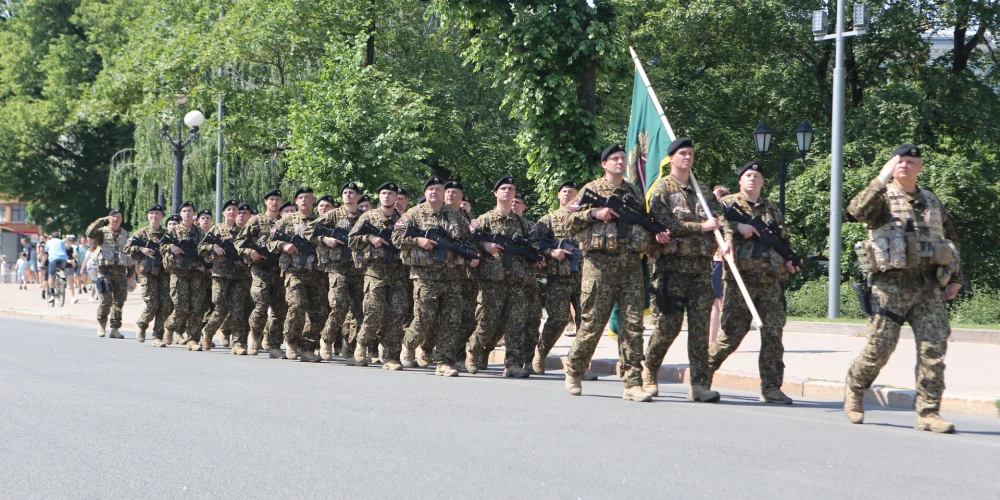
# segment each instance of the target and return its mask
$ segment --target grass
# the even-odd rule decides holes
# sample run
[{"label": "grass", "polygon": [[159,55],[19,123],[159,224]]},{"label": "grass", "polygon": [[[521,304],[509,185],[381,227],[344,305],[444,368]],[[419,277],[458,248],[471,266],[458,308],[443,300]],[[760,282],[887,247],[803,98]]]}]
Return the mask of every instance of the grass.
[{"label": "grass", "polygon": [[[849,324],[865,324],[868,320],[849,318],[843,318],[831,319],[823,317],[790,316],[786,319],[789,321],[830,323]],[[987,330],[1000,330],[1000,325],[992,324],[980,324],[958,323],[952,322],[950,326],[953,328],[972,329]]]}]

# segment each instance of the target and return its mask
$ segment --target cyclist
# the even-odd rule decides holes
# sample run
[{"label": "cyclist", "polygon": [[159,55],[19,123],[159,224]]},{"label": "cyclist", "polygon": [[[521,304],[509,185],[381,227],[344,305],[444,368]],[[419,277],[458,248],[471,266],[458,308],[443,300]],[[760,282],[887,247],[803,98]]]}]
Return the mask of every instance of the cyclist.
[{"label": "cyclist", "polygon": [[59,233],[52,233],[45,244],[45,250],[47,255],[48,267],[48,273],[47,286],[49,291],[48,298],[48,302],[52,304],[55,300],[54,293],[54,282],[56,278],[55,274],[57,270],[66,270],[69,258],[67,253],[65,241],[61,239]]}]

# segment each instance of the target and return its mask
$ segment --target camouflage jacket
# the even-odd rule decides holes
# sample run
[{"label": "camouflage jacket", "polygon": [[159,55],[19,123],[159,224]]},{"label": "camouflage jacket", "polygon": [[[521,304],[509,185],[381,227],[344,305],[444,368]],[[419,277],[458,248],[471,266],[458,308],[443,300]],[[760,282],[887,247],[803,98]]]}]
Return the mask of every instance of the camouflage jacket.
[{"label": "camouflage jacket", "polygon": [[[190,258],[187,267],[182,267],[180,256],[174,255],[170,248],[171,243],[162,243],[160,249],[164,259],[164,266],[173,273],[194,272],[202,273],[206,271],[201,260],[197,254],[189,256]],[[177,240],[187,240],[192,241],[196,248],[201,242],[204,237],[204,231],[196,224],[192,225],[191,229],[186,228],[183,224],[178,224],[166,232],[166,234]]]},{"label": "camouflage jacket", "polygon": [[[268,243],[268,249],[275,254],[280,252],[279,265],[282,273],[303,274],[318,271],[316,254],[303,257],[303,254],[291,255],[284,251],[284,247],[290,243],[272,239]],[[281,218],[276,225],[274,232],[280,232],[289,235],[298,235],[308,241],[312,241],[313,224],[317,219],[315,212],[305,215],[300,212],[294,212]]]},{"label": "camouflage jacket", "polygon": [[[645,229],[635,224],[630,225],[625,239],[618,238],[618,222],[614,219],[607,222],[592,218],[591,210],[599,207],[588,204],[580,204],[567,217],[570,230],[575,234],[583,250],[597,254],[620,255],[645,253],[648,249],[651,236]],[[590,190],[601,196],[608,197],[615,195],[622,198],[629,195],[640,201],[642,196],[637,187],[626,181],[617,186],[602,177],[587,184],[580,192]]]},{"label": "camouflage jacket", "polygon": [[[531,237],[533,243],[544,238],[560,241],[567,240],[579,246],[576,235],[570,230],[568,220],[571,213],[567,208],[560,208],[542,217],[533,227]],[[547,256],[546,274],[550,276],[569,276],[575,274],[570,271],[570,258],[565,258],[561,261]],[[551,254],[549,249],[545,254]]]},{"label": "camouflage jacket", "polygon": [[107,218],[101,218],[90,224],[86,231],[87,235],[98,247],[97,259],[99,267],[110,267],[119,266],[127,268],[132,266],[131,256],[126,250],[130,234],[125,229],[120,227],[118,231],[112,231]]},{"label": "camouflage jacket", "polygon": [[[479,242],[478,247],[482,256],[481,262],[477,268],[479,277],[484,280],[495,281],[506,281],[514,283],[525,283],[534,280],[534,273],[533,264],[519,255],[512,255],[511,268],[504,268],[502,264],[505,250],[500,250],[496,256],[486,253],[484,242]],[[513,212],[505,215],[494,208],[475,219],[471,226],[494,233],[509,237],[521,236],[527,242],[531,225],[525,219]]]},{"label": "camouflage jacket", "polygon": [[[394,209],[392,215],[386,216],[380,208],[374,208],[360,215],[350,233],[350,245],[354,253],[355,261],[363,271],[364,275],[383,280],[398,280],[407,279],[407,268],[403,265],[398,252],[385,245],[379,248],[370,243],[369,235],[357,235],[356,233],[361,225],[366,221],[378,229],[393,228],[402,215]],[[386,262],[386,252],[389,252],[390,260]],[[387,243],[392,244],[391,238]]]},{"label": "camouflage jacket", "polygon": [[[754,251],[758,246],[756,235],[746,240],[738,230],[738,222],[720,219],[720,226],[727,240],[732,242],[735,261],[742,277],[747,281],[785,281],[788,277],[784,261],[780,254],[772,247],[761,247],[759,257],[753,257]],[[741,192],[725,196],[719,203],[727,206],[736,205],[752,217],[760,216],[765,224],[775,222],[780,230],[779,238],[790,247],[790,238],[781,213],[777,206],[762,196],[755,202],[751,201]],[[726,267],[725,274],[727,279],[733,279],[730,269]]]},{"label": "camouflage jacket", "polygon": [[[139,273],[146,276],[159,276],[164,270],[164,261],[161,254],[159,261],[159,267],[155,267],[155,259],[147,256],[141,251],[142,247],[127,244],[124,251],[129,254],[134,262],[137,263]],[[149,225],[136,231],[129,240],[130,244],[133,238],[138,238],[146,240],[158,245],[163,236],[166,234],[166,228],[162,226],[154,230]]]},{"label": "camouflage jacket", "polygon": [[[657,180],[650,192],[648,200],[650,214],[670,230],[671,241],[663,246],[663,253],[656,261],[656,268],[670,272],[711,272],[711,259],[717,248],[714,232],[701,232],[701,224],[708,219],[691,182],[684,184],[671,174]],[[723,208],[714,195],[701,185],[701,190],[713,215],[719,218],[722,223]]]},{"label": "camouflage jacket", "polygon": [[420,230],[427,230],[437,227],[442,227],[448,235],[454,239],[464,242],[472,248],[469,229],[459,211],[444,205],[436,212],[428,201],[415,206],[406,212],[395,225],[392,237],[394,245],[401,250],[401,257],[405,265],[410,265],[410,279],[441,280],[461,279],[465,274],[466,261],[463,257],[451,251],[446,252],[445,262],[440,262],[435,259],[437,252],[418,247],[416,237],[403,237],[407,227],[413,227]]},{"label": "camouflage jacket", "polygon": [[[319,263],[318,267],[327,272],[354,270],[354,260],[349,249],[346,253],[346,258],[342,258],[344,254],[344,245],[338,245],[333,249],[322,242],[320,237],[314,234],[312,240],[316,246]],[[352,214],[346,206],[341,206],[331,210],[316,219],[315,225],[333,229],[344,229],[347,233],[353,228],[362,213],[358,211]]]},{"label": "camouflage jacket", "polygon": [[[212,276],[221,278],[232,279],[245,279],[248,275],[248,267],[242,258],[238,254],[235,258],[231,268],[225,268],[226,255],[218,255],[214,250],[214,244],[205,242],[201,242],[199,246],[199,254],[208,262],[212,264]],[[240,231],[239,227],[235,225],[231,226],[224,221],[210,228],[208,233],[223,241],[232,240],[235,248],[235,240]]]},{"label": "camouflage jacket", "polygon": [[269,269],[264,269],[265,261],[253,261],[250,256],[252,248],[243,248],[244,241],[248,240],[260,247],[267,248],[274,231],[277,227],[280,218],[272,219],[265,214],[267,213],[262,213],[251,218],[241,229],[236,238],[236,245],[245,261],[250,267],[252,273],[263,277],[270,278],[279,274],[279,268]]}]

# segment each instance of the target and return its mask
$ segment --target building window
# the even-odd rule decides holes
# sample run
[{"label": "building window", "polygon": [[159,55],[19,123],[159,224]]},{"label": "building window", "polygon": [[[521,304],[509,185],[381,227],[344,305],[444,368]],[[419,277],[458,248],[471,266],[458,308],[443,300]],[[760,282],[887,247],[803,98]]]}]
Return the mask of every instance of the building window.
[{"label": "building window", "polygon": [[26,205],[22,204],[11,204],[12,211],[11,222],[24,222],[26,215]]},{"label": "building window", "polygon": [[4,223],[7,222],[7,215],[6,211],[8,206],[4,204],[0,204],[0,223]]}]

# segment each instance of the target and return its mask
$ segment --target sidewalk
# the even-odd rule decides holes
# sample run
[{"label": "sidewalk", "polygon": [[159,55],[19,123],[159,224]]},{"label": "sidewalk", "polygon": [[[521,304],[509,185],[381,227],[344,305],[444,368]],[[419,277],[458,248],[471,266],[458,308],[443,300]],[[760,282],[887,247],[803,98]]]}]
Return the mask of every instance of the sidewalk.
[{"label": "sidewalk", "polygon": [[[861,329],[858,325],[811,323],[788,323],[784,336],[785,383],[783,389],[789,396],[828,400],[843,400],[843,381],[848,367],[866,343],[866,339],[852,334]],[[974,330],[956,331],[953,340],[972,339],[968,342],[954,341],[949,343],[946,377],[947,388],[942,406],[943,411],[998,417],[998,411],[993,402],[1000,397],[1000,346],[993,343],[978,343]],[[39,285],[31,285],[28,291],[17,290],[17,284],[0,284],[0,315],[13,315],[48,320],[58,320],[95,325],[96,303],[86,296],[77,304],[66,303],[64,307],[51,307],[41,299]],[[912,339],[901,338],[894,354],[880,374],[868,400],[868,404],[912,409],[916,350]],[[715,388],[759,392],[757,360],[760,345],[758,332],[750,331],[737,352],[729,357],[715,377]],[[682,332],[668,352],[659,376],[662,383],[687,383],[687,357],[686,332]],[[616,341],[604,335],[596,349],[592,370],[599,374],[612,375],[616,373],[618,354]],[[138,289],[130,294],[123,311],[123,322],[125,330],[132,330],[144,305]],[[547,362],[548,370],[559,370],[574,338],[564,336],[558,341]],[[491,359],[491,363],[502,363],[504,350],[500,347]],[[647,317],[646,339],[651,335],[651,319]]]}]

